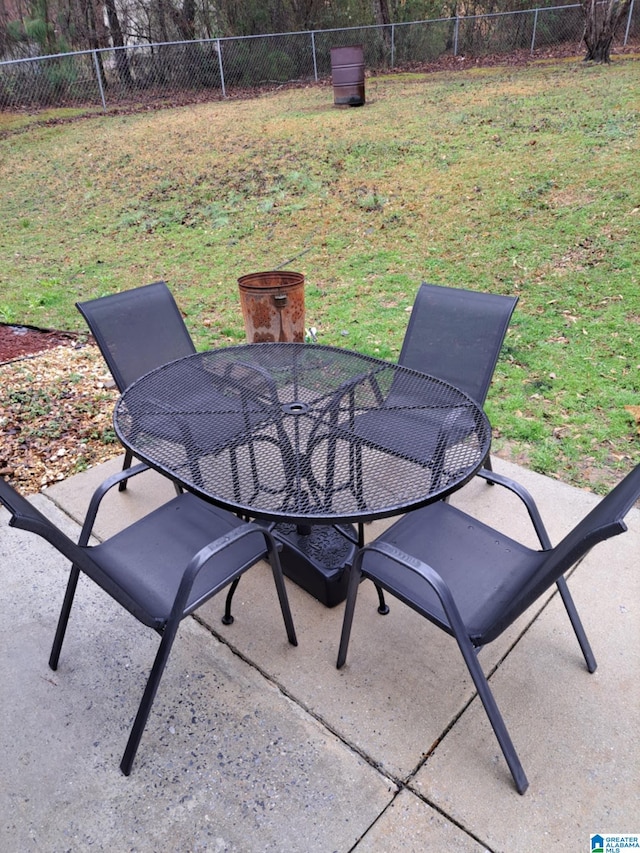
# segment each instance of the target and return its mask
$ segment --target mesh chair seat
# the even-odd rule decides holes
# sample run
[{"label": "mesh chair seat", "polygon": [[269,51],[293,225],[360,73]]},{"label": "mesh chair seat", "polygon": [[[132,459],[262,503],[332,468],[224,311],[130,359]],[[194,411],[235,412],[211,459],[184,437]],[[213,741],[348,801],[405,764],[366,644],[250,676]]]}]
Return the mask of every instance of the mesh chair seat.
[{"label": "mesh chair seat", "polygon": [[[420,560],[425,540],[429,540],[428,553],[430,566],[446,579],[471,641],[476,646],[481,646],[494,639],[493,627],[501,624],[504,612],[526,579],[534,576],[545,556],[544,552],[527,547],[445,502],[441,501],[405,516],[392,526],[380,539]],[[373,574],[385,589],[449,633],[454,633],[438,595],[418,573],[396,571],[397,567],[383,555],[373,551],[366,557],[366,571]],[[469,572],[482,574],[469,582]]]},{"label": "mesh chair seat", "polygon": [[[234,515],[185,493],[163,505],[148,515],[91,549],[91,557],[108,577],[108,593],[143,623],[155,629],[161,629],[169,619],[182,578],[175,566],[185,566],[191,556],[213,540],[243,527],[244,523]],[[229,582],[229,578],[244,571],[265,555],[264,535],[257,531],[254,536],[241,538],[226,549],[218,560],[211,560],[196,577],[184,607],[185,615],[192,612]]]}]

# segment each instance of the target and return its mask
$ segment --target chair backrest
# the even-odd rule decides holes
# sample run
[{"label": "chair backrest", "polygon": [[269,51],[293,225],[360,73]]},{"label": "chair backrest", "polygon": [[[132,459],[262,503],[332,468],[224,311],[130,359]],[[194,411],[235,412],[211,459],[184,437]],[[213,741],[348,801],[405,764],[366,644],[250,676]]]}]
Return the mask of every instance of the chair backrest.
[{"label": "chair backrest", "polygon": [[88,301],[75,303],[84,317],[105,359],[119,390],[123,390],[141,376],[160,365],[195,352],[195,347],[174,299],[165,282],[160,281],[129,290]]},{"label": "chair backrest", "polygon": [[399,359],[400,364],[442,379],[463,390],[478,403],[484,404],[505,335],[518,298],[423,283],[418,291],[412,310]]},{"label": "chair backrest", "polygon": [[633,506],[640,498],[640,463],[566,535],[557,546],[547,552],[546,559],[540,562],[505,610],[502,618],[492,631],[487,643],[496,636],[521,613],[525,610],[566,572],[584,557],[595,545],[627,530],[624,519]]}]

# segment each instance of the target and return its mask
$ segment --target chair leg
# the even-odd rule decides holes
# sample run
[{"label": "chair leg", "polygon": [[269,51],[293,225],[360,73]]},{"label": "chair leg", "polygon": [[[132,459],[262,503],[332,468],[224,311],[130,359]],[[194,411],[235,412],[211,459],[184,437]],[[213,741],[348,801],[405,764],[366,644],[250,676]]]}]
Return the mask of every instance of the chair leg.
[{"label": "chair leg", "polygon": [[[385,600],[384,591],[381,586],[374,582],[378,597],[378,606],[377,610],[380,615],[387,615],[390,611],[389,606],[387,605]],[[364,526],[362,522],[358,522],[358,548],[361,549],[364,545]]]},{"label": "chair leg", "polygon": [[166,626],[163,636],[133,724],[125,750],[120,765],[120,769],[125,776],[130,775],[132,765],[156,695],[162,675],[166,666],[179,624],[179,620],[175,624]]},{"label": "chair leg", "polygon": [[561,596],[584,657],[588,671],[592,673],[596,671],[597,663],[573,600],[564,577],[561,577],[556,584]]},{"label": "chair leg", "polygon": [[[179,619],[174,623],[168,623],[166,627],[130,733],[120,766],[122,772],[126,777],[130,774],[133,762],[151,710],[179,625]],[[289,641],[293,645],[298,645],[282,572],[277,554],[271,554],[269,558],[276,561],[271,563],[281,608]],[[237,585],[239,577],[232,582],[232,587]]]},{"label": "chair leg", "polygon": [[386,603],[384,595],[384,590],[376,583],[375,586],[378,596],[379,605],[377,609],[377,612],[382,615],[386,615],[390,612],[390,608]]},{"label": "chair leg", "polygon": [[[476,652],[468,638],[464,635],[454,634],[457,642],[505,758],[519,793],[523,795],[529,784],[490,688],[477,658]],[[339,670],[345,664],[361,574],[359,560],[355,564],[351,570],[337,662],[336,666]]]},{"label": "chair leg", "polygon": [[288,639],[291,645],[297,646],[297,639],[283,575],[277,550],[274,549],[269,555],[269,562],[271,566],[275,584]]},{"label": "chair leg", "polygon": [[51,669],[55,671],[58,666],[59,658],[68,622],[74,598],[80,573],[80,571],[76,566],[72,566],[61,610],[49,660],[49,665]]},{"label": "chair leg", "polygon": [[[132,452],[126,448],[122,471],[131,467],[132,463]],[[125,479],[119,483],[118,488],[119,491],[125,491],[129,480]]]},{"label": "chair leg", "polygon": [[503,719],[481,667],[477,657],[476,651],[466,637],[459,637],[456,633],[456,640],[475,685],[515,783],[518,793],[524,794],[528,787],[529,783]]},{"label": "chair leg", "polygon": [[345,663],[349,643],[359,585],[361,580],[361,573],[358,566],[354,565],[351,569],[344,615],[338,656],[336,665],[339,670]]},{"label": "chair leg", "polygon": [[[483,467],[490,471],[493,471],[491,459],[489,453],[484,461],[483,466]],[[488,480],[486,481],[489,486],[493,486],[496,484],[490,480]]]},{"label": "chair leg", "polygon": [[[297,640],[284,579],[278,555],[276,550],[267,556],[271,567],[289,642],[293,645],[297,647]],[[224,615],[221,620],[224,625],[230,625],[234,623],[234,618],[231,612],[232,602],[235,592],[241,580],[241,576],[237,576],[232,582],[226,595]]]},{"label": "chair leg", "polygon": [[234,623],[234,618],[231,612],[232,601],[235,592],[240,581],[240,575],[232,581],[226,597],[224,614],[221,620],[224,625],[230,625]]}]

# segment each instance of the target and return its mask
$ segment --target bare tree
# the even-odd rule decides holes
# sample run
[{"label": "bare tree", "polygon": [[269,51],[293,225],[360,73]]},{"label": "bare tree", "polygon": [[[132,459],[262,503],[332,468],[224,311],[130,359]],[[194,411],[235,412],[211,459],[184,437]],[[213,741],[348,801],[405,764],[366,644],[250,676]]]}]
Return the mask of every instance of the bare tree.
[{"label": "bare tree", "polygon": [[581,0],[582,9],[585,19],[584,39],[587,49],[585,61],[592,61],[598,63],[609,63],[611,47],[618,25],[629,9],[631,0]]}]

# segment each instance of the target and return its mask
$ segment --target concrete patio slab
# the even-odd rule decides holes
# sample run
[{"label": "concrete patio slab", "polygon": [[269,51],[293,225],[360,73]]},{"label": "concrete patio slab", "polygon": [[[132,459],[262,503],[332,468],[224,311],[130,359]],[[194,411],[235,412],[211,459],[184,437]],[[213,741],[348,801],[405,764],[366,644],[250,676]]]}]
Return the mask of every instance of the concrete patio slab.
[{"label": "concrete patio slab", "polygon": [[[640,722],[639,593],[640,511],[628,516],[629,532],[596,548],[569,580],[600,666],[589,676],[558,596],[550,596],[480,656],[532,785],[522,798],[516,793],[500,750],[452,641],[394,600],[388,617],[378,616],[374,588],[365,582],[360,593],[347,665],[340,673],[334,668],[344,605],[327,609],[288,581],[299,647],[288,645],[267,565],[260,565],[243,577],[234,602],[235,624],[222,626],[223,597],[219,596],[182,625],[130,778],[123,777],[117,767],[158,640],[88,582],[81,584],[57,673],[46,665],[67,575],[66,561],[37,537],[7,528],[7,514],[0,510],[1,620],[0,850],[119,850],[310,851],[477,851],[587,850],[590,832],[638,832],[639,799],[637,730]],[[596,496],[497,460],[496,469],[522,482],[534,493],[554,543],[597,502]],[[94,487],[122,466],[119,459],[59,483],[31,499],[74,537]],[[106,536],[175,494],[166,479],[148,471],[105,500],[97,530]],[[505,491],[475,480],[452,500],[518,537],[531,537],[529,521]],[[384,522],[367,526],[367,538],[374,537]]]},{"label": "concrete patio slab", "polygon": [[[131,479],[123,493],[114,488],[105,496],[94,528],[95,535],[102,539],[110,536],[175,496],[175,488],[167,478],[152,470],[148,470]],[[50,486],[43,494],[80,525],[83,523],[91,496],[96,488],[110,476],[122,470],[123,457],[117,457],[80,474]]]},{"label": "concrete patio slab", "polygon": [[[388,617],[377,614],[377,596],[371,583],[362,584],[347,664],[340,672],[335,668],[344,604],[329,610],[298,588],[290,584],[290,600],[298,634],[300,656],[286,656],[274,641],[278,627],[270,616],[269,598],[272,584],[270,572],[255,573],[251,583],[240,582],[233,611],[236,620],[232,626],[222,626],[223,600],[213,600],[200,609],[199,618],[237,653],[271,677],[292,697],[353,747],[396,780],[408,779],[473,695],[474,687],[454,642],[409,609],[393,601]],[[517,626],[487,651],[484,664],[494,666],[519,634]]]}]

